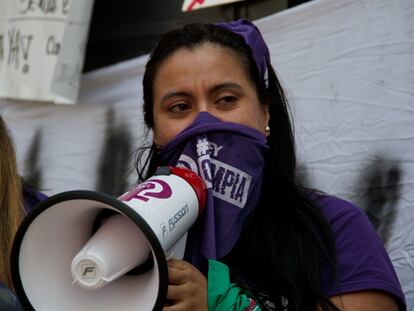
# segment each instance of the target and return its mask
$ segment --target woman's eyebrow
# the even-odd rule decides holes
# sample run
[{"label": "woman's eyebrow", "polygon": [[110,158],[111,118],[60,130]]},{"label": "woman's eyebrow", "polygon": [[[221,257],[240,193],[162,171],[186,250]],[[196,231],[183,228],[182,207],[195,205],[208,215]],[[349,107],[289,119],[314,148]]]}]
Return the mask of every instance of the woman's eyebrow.
[{"label": "woman's eyebrow", "polygon": [[[232,82],[224,82],[226,83],[221,83],[212,87],[210,90],[210,93],[214,93],[227,89],[232,89],[237,91],[241,91],[243,90],[242,86],[236,83]],[[164,101],[174,97],[191,97],[193,96],[189,93],[181,91],[170,91],[165,94],[161,99],[161,101]]]},{"label": "woman's eyebrow", "polygon": [[178,92],[172,91],[171,92],[167,92],[161,99],[161,101],[164,101],[174,97],[190,97],[192,96],[188,93],[179,91]]},{"label": "woman's eyebrow", "polygon": [[225,89],[232,89],[237,91],[241,91],[243,90],[242,86],[236,83],[232,82],[225,82],[227,83],[222,83],[217,85],[212,88],[211,88],[210,92],[213,93],[221,91]]}]

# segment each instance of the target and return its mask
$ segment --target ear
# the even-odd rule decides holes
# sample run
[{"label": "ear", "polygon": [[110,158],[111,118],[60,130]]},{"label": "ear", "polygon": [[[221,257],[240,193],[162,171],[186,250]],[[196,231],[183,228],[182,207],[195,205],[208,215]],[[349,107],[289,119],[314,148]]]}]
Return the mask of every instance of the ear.
[{"label": "ear", "polygon": [[269,108],[269,104],[268,101],[265,105],[265,120],[267,125],[269,124],[270,118]]},{"label": "ear", "polygon": [[[263,114],[264,114],[263,118],[264,122],[264,127],[265,129],[268,125],[269,126],[270,119],[269,106],[269,102],[267,101],[264,105],[263,110]],[[270,134],[269,130],[268,132],[267,130],[265,135],[268,137]]]},{"label": "ear", "polygon": [[155,126],[153,126],[152,129],[152,136],[153,144],[157,146],[159,145],[159,141],[157,132],[155,128]]}]

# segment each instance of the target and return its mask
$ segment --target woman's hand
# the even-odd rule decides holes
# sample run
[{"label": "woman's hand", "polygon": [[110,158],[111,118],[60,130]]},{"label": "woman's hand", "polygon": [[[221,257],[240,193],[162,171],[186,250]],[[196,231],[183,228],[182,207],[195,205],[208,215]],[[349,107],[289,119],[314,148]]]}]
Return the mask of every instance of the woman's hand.
[{"label": "woman's hand", "polygon": [[169,282],[167,298],[170,301],[164,306],[163,311],[208,311],[207,296],[207,279],[200,271],[188,262],[181,260],[168,260],[168,266]]}]

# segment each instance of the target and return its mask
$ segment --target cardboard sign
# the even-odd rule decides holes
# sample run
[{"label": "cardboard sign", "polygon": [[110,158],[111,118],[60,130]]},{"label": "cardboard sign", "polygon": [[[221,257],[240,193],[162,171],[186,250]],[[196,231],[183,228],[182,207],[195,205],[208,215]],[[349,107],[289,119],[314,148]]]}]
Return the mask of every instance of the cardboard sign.
[{"label": "cardboard sign", "polygon": [[29,0],[16,1],[12,0],[1,1],[0,8],[0,97],[24,100],[43,101],[51,101],[57,103],[75,103],[77,99],[80,77],[82,69],[90,17],[94,0],[47,0],[43,1]]},{"label": "cardboard sign", "polygon": [[231,3],[235,2],[244,1],[242,0],[184,0],[183,6],[182,7],[182,11],[185,12],[189,12],[198,9],[200,9],[215,6]]}]

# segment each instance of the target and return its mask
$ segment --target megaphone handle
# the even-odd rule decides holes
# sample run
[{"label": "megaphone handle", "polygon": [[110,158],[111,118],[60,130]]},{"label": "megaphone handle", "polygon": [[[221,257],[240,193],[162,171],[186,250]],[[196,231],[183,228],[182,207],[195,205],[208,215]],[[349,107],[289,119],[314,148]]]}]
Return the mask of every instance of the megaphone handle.
[{"label": "megaphone handle", "polygon": [[174,259],[178,259],[180,260],[184,258],[186,244],[187,238],[187,232],[185,232],[180,239],[178,239],[176,243],[167,251],[166,250],[165,255],[167,260]]}]

